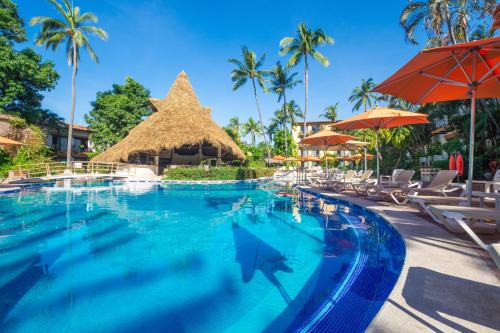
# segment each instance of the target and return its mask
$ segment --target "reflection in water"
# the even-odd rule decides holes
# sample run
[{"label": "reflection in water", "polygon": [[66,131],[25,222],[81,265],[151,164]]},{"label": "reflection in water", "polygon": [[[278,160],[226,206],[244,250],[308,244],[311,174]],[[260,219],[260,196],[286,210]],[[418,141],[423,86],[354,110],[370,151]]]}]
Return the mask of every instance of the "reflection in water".
[{"label": "reflection in water", "polygon": [[276,271],[292,272],[293,270],[285,264],[286,259],[283,254],[254,235],[245,228],[233,222],[232,227],[236,253],[236,260],[241,266],[242,280],[246,283],[252,279],[256,270],[261,270],[264,275],[272,284],[276,286],[287,303],[292,302],[287,293],[275,275]]}]

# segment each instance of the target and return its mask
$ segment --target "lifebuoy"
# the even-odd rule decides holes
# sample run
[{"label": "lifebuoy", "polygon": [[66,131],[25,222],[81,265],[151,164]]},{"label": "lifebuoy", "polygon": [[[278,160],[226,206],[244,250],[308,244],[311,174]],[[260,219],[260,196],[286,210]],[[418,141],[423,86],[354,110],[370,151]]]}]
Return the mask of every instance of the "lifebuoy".
[{"label": "lifebuoy", "polygon": [[464,164],[463,159],[461,154],[460,153],[457,157],[456,162],[456,169],[458,173],[459,176],[462,176],[463,174],[464,168]]}]

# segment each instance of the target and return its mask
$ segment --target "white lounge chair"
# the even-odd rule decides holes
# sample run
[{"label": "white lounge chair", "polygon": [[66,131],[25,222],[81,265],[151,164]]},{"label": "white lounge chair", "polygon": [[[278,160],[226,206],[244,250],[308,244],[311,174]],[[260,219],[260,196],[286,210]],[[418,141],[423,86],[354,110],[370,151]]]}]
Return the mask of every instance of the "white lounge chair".
[{"label": "white lounge chair", "polygon": [[402,196],[410,188],[416,187],[420,186],[420,183],[411,181],[415,173],[415,170],[403,170],[398,172],[393,180],[382,185],[382,183],[380,187],[373,184],[369,186],[365,186],[364,192],[370,196],[377,196],[379,195],[388,196],[393,199],[396,203],[400,204],[400,200],[397,196]]},{"label": "white lounge chair", "polygon": [[422,188],[421,182],[417,185],[413,184],[408,186],[403,186],[396,190],[390,192],[392,199],[399,205],[405,205],[409,200],[409,196],[430,195],[430,196],[441,195],[446,198],[449,193],[461,190],[463,195],[465,188],[465,184],[458,184],[452,185],[452,182],[455,178],[458,172],[454,170],[440,170],[433,178],[429,184]]},{"label": "white lounge chair", "polygon": [[488,252],[494,261],[498,268],[500,268],[500,243],[488,244],[484,243],[471,228],[471,221],[480,219],[483,220],[497,220],[500,215],[500,210],[496,209],[490,209],[475,207],[463,207],[439,205],[433,205],[429,207],[438,215],[442,216],[444,223],[447,227],[449,229],[467,233],[480,247]]},{"label": "white lounge chair", "polygon": [[371,176],[373,172],[373,170],[366,170],[358,177],[352,177],[351,180],[347,180],[341,181],[334,183],[333,188],[336,192],[340,192],[347,189],[352,189],[358,192],[357,188],[362,188],[367,185],[376,183],[376,179],[370,179]]}]

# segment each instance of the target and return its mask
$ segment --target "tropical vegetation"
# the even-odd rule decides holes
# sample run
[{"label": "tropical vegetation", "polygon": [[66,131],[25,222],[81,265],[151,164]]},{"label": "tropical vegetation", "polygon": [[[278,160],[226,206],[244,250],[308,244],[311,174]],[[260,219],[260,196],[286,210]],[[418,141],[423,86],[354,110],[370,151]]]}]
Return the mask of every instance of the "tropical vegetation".
[{"label": "tropical vegetation", "polygon": [[98,152],[102,151],[117,143],[127,135],[129,131],[139,124],[143,120],[152,114],[152,109],[148,100],[150,96],[149,90],[130,77],[126,77],[124,85],[114,84],[111,90],[97,93],[95,101],[91,102],[92,109],[89,113],[85,115],[85,120],[88,124],[92,132],[90,138]]},{"label": "tropical vegetation", "polygon": [[[41,25],[41,31],[37,34],[36,41],[37,45],[56,50],[58,46],[64,43],[66,50],[66,54],[68,65],[73,67],[72,74],[72,93],[71,108],[68,137],[68,142],[71,143],[73,139],[73,129],[76,104],[76,77],[82,48],[86,50],[92,60],[98,64],[99,60],[89,41],[89,34],[97,36],[102,40],[106,40],[108,36],[104,30],[92,24],[99,22],[97,16],[90,12],[80,13],[80,8],[74,5],[68,0],[62,0],[62,5],[56,0],[48,0],[56,9],[62,19],[43,16],[39,16],[33,17],[30,21],[30,25]],[[67,165],[69,165],[71,160],[72,144],[67,144]]]},{"label": "tropical vegetation", "polygon": [[330,45],[334,43],[333,38],[328,35],[321,29],[312,30],[303,23],[299,23],[297,27],[296,36],[292,37],[285,37],[279,42],[280,48],[279,54],[284,55],[289,55],[290,57],[287,64],[288,67],[296,66],[302,59],[304,62],[304,91],[305,95],[304,106],[303,133],[305,136],[307,132],[306,122],[308,109],[309,70],[309,56],[316,60],[325,67],[328,67],[330,63],[328,58],[317,50],[318,48],[325,45]]}]

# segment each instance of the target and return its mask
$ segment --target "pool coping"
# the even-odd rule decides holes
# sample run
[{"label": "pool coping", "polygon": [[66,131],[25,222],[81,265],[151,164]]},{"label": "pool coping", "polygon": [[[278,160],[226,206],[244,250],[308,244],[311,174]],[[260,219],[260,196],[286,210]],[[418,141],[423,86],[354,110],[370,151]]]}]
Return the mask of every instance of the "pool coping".
[{"label": "pool coping", "polygon": [[389,296],[367,329],[367,332],[422,332],[435,331],[498,332],[500,328],[500,272],[486,253],[466,238],[451,233],[439,226],[420,217],[410,207],[390,205],[347,195],[329,192],[306,186],[300,186],[299,188],[323,197],[342,200],[365,208],[379,215],[396,229],[405,243],[406,255],[400,276]]}]

